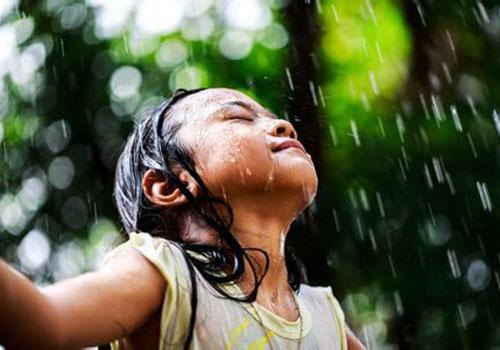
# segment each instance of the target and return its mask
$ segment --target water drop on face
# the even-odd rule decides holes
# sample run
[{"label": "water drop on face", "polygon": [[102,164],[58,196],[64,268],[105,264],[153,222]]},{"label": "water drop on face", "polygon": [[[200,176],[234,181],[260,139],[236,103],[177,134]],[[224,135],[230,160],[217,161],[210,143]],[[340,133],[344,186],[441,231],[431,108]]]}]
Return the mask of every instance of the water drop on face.
[{"label": "water drop on face", "polygon": [[247,167],[245,170],[246,174],[249,176],[253,175],[252,174],[251,170]]}]

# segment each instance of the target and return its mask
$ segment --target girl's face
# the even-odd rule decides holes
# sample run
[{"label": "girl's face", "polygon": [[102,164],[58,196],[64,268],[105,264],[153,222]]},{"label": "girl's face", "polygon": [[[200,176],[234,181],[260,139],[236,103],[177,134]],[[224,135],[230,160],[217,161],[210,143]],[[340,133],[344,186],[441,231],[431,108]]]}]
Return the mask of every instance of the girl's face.
[{"label": "girl's face", "polygon": [[224,197],[231,204],[231,198],[270,198],[269,193],[279,199],[296,200],[300,211],[313,200],[317,189],[317,175],[310,155],[305,152],[301,144],[297,142],[297,133],[288,121],[279,119],[246,95],[231,89],[218,88],[205,90],[187,97],[174,106],[176,118],[180,116],[182,125],[178,133],[179,142],[189,150],[197,167],[197,171],[213,195]]}]

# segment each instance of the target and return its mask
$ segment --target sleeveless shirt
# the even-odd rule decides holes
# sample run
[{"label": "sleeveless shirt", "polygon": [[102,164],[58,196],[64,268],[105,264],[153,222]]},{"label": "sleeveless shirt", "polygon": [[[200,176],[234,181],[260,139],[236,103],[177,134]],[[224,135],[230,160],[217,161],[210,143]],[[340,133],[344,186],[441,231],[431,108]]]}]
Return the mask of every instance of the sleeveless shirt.
[{"label": "sleeveless shirt", "polygon": [[[295,321],[288,321],[255,302],[250,303],[231,300],[221,295],[196,271],[197,291],[198,300],[193,338],[190,346],[191,350],[208,349],[308,349],[347,350],[344,314],[330,287],[314,287],[301,283],[299,293],[294,295],[301,317]],[[166,288],[161,313],[159,350],[183,349],[191,314],[191,285],[188,267],[181,248],[177,243],[158,237],[153,237],[147,233],[133,233],[129,235],[129,240],[109,252],[102,261],[101,266],[129,246],[135,248],[159,270],[166,280]],[[231,295],[238,295],[239,289],[235,284],[223,287]],[[119,349],[119,339],[111,344],[113,350]]]}]

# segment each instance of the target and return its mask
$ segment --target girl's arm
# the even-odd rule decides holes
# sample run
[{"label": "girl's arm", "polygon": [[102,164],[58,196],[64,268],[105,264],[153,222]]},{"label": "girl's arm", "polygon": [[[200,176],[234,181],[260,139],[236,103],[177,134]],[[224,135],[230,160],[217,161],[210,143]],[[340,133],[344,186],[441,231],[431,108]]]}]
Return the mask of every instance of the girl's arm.
[{"label": "girl's arm", "polygon": [[99,271],[85,274],[56,284],[41,290],[24,276],[0,260],[0,343],[8,348],[36,349],[77,348],[99,344],[103,344],[130,334],[142,324],[162,303],[165,287],[165,281],[160,272],[137,251],[129,247],[112,259]]},{"label": "girl's arm", "polygon": [[350,329],[350,328],[346,326],[346,330],[347,340],[348,350],[364,350],[366,349],[364,345],[361,342],[354,334]]}]

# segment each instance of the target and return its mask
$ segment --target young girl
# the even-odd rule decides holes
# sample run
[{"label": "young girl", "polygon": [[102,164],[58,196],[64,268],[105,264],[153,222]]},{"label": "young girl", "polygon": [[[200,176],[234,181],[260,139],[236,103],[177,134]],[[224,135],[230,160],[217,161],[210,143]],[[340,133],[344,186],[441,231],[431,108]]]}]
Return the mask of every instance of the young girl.
[{"label": "young girl", "polygon": [[345,324],[343,312],[329,287],[312,287],[301,283],[296,261],[284,250],[286,236],[292,221],[313,201],[317,188],[317,176],[311,159],[297,139],[296,132],[290,123],[275,116],[244,94],[229,89],[211,88],[177,92],[135,127],[118,162],[115,185],[115,200],[129,239],[106,256],[100,269],[40,290],[26,278],[0,260],[0,343],[9,349],[69,349],[109,343],[116,349],[360,349],[364,346],[354,337]]}]

